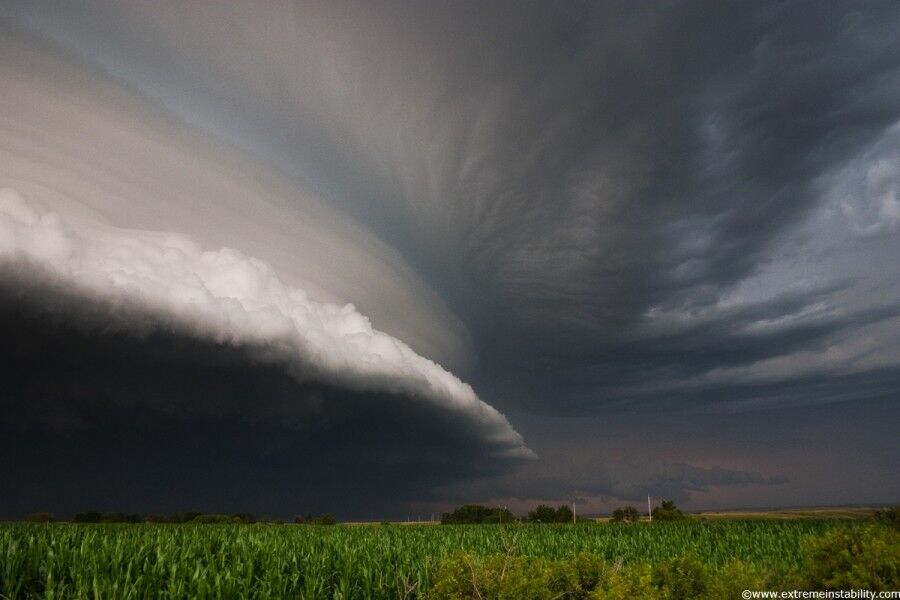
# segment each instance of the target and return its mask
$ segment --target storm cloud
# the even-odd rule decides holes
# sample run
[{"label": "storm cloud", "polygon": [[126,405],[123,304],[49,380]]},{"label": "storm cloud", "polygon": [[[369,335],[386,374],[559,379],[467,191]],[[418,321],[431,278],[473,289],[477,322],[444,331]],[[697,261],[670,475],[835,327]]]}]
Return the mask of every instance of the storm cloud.
[{"label": "storm cloud", "polygon": [[[235,423],[276,415],[302,429],[319,413],[362,403],[390,407],[374,428],[389,438],[412,420],[455,423],[436,436],[452,459],[425,481],[384,498],[440,503],[440,497],[561,499],[578,495],[634,500],[644,488],[688,501],[729,489],[763,489],[756,498],[792,497],[796,472],[781,472],[776,462],[745,464],[734,455],[713,460],[671,445],[649,456],[604,421],[634,432],[643,416],[666,414],[654,431],[781,410],[802,422],[804,409],[830,415],[892,400],[900,393],[900,101],[900,8],[893,2],[649,3],[361,2],[61,3],[38,1],[8,4],[0,13],[4,120],[0,121],[0,181],[15,228],[3,230],[19,261],[4,272],[8,289],[35,284],[23,297],[62,326],[88,327],[83,342],[102,336],[79,303],[107,315],[127,305],[127,325],[113,328],[141,364],[147,336],[170,335],[268,383],[253,388],[254,406],[225,411]],[[69,256],[52,241],[63,230],[93,257],[73,275]],[[222,398],[222,406],[236,406],[225,391],[203,378],[174,396]],[[594,424],[550,440],[541,424],[557,418]],[[345,447],[363,457],[381,439],[372,432]],[[745,449],[763,456],[763,431]],[[328,453],[324,444],[304,446],[304,456]],[[296,415],[282,399],[296,387]],[[404,454],[430,456],[415,440]],[[27,220],[50,224],[39,231],[22,228]],[[522,466],[532,447],[541,458]],[[155,274],[136,283],[141,266]],[[194,364],[179,354],[170,365]]]}]

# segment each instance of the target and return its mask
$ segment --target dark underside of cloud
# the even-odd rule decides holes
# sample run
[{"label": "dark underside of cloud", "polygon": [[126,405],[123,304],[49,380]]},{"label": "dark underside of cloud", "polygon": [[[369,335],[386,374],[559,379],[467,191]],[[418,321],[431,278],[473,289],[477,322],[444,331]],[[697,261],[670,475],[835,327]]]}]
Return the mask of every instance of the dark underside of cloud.
[{"label": "dark underside of cloud", "polygon": [[[110,510],[163,511],[194,509],[222,512],[248,510],[286,516],[296,513],[331,511],[345,517],[401,516],[404,501],[422,497],[436,484],[499,473],[518,461],[492,458],[492,448],[466,418],[400,394],[354,391],[314,381],[298,382],[278,366],[261,363],[247,349],[203,340],[177,328],[159,326],[135,310],[84,305],[84,301],[42,288],[0,287],[0,328],[4,336],[0,359],[3,388],[0,394],[0,456],[15,458],[0,461],[0,474],[5,490],[0,509],[6,515],[23,514],[40,507],[66,514],[87,506]],[[122,327],[129,322],[144,322],[140,327]]]}]

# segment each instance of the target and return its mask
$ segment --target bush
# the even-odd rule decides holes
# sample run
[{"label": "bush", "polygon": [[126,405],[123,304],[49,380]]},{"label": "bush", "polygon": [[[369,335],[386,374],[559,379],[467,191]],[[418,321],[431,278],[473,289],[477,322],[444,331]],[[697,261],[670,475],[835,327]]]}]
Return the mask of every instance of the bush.
[{"label": "bush", "polygon": [[660,591],[660,595],[668,600],[693,600],[703,597],[707,590],[708,584],[708,573],[703,563],[693,553],[660,562],[653,567],[651,582],[653,586]]},{"label": "bush", "polygon": [[540,558],[504,555],[494,555],[478,559],[464,552],[444,561],[436,574],[433,585],[426,597],[436,599],[520,599],[548,600],[558,598],[580,600],[590,598],[607,569],[605,563],[597,557],[586,553],[580,554],[570,560],[554,561]]},{"label": "bush", "polygon": [[[769,583],[759,570],[738,560],[734,560],[712,576],[706,591],[706,597],[710,600],[740,598],[742,590],[759,590],[772,589],[779,586]],[[785,588],[796,586],[781,586]]]},{"label": "bush", "polygon": [[474,504],[468,504],[456,508],[452,512],[443,514],[441,518],[441,524],[488,524],[511,523],[515,521],[515,517],[511,512],[504,508],[494,507],[490,507]]},{"label": "bush", "polygon": [[746,589],[765,589],[773,586],[753,567],[735,561],[717,570],[703,563],[695,555],[689,554],[665,560],[654,565],[643,563],[624,565],[620,563],[610,564],[594,554],[581,553],[569,559],[555,561],[542,558],[496,554],[481,558],[462,552],[443,562],[436,573],[433,585],[426,597],[436,600],[447,599],[512,599],[525,598],[539,600],[558,598],[577,600],[621,600],[625,599],[660,600],[718,600],[740,597],[740,592]]},{"label": "bush", "polygon": [[892,527],[896,530],[900,531],[900,506],[895,506],[885,509],[876,511],[875,516],[876,520],[880,521]]},{"label": "bush", "polygon": [[641,563],[624,567],[620,563],[606,570],[603,579],[590,597],[594,600],[615,600],[630,599],[653,600],[662,598],[654,588],[652,582],[652,568],[647,564]]},{"label": "bush", "polygon": [[810,589],[838,590],[843,589],[900,590],[900,533],[878,525],[871,525],[863,528],[834,529],[823,536],[809,539],[805,547],[806,559],[803,571]]}]

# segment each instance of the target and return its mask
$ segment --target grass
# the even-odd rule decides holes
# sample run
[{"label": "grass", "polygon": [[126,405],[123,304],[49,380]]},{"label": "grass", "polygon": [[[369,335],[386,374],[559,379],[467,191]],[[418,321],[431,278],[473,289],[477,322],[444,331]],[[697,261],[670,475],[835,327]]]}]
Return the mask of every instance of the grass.
[{"label": "grass", "polygon": [[386,598],[413,597],[431,587],[440,564],[461,553],[478,558],[506,554],[554,561],[569,560],[582,552],[611,563],[655,563],[687,554],[696,555],[704,564],[717,568],[737,560],[754,567],[784,570],[799,568],[804,540],[837,529],[862,528],[861,521],[808,519],[800,520],[713,520],[682,523],[476,526],[387,525],[326,527],[286,525],[0,524],[0,593],[9,598]]}]

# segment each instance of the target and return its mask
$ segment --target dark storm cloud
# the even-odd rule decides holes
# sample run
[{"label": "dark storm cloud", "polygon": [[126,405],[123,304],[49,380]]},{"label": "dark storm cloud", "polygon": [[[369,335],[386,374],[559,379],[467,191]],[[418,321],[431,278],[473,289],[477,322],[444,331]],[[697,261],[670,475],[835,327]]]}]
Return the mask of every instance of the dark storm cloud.
[{"label": "dark storm cloud", "polygon": [[708,468],[682,463],[641,459],[617,459],[591,453],[587,454],[581,452],[573,460],[560,453],[543,456],[541,462],[515,470],[511,474],[480,480],[442,489],[443,499],[465,501],[472,498],[493,498],[517,501],[577,501],[581,504],[587,504],[600,498],[635,503],[646,501],[647,493],[684,503],[694,494],[724,487],[775,486],[789,483],[787,478],[780,476],[764,476],[758,473],[717,467]]},{"label": "dark storm cloud", "polygon": [[[619,372],[617,364],[634,355],[650,377],[668,370],[685,377],[710,368],[715,352],[680,350],[729,347],[724,364],[753,362],[783,352],[776,338],[736,339],[724,310],[716,322],[658,338],[643,332],[654,313],[707,310],[772,263],[771,247],[823,204],[818,181],[867,151],[898,118],[900,9],[888,1],[833,6],[806,2],[759,4],[681,2],[650,4],[349,4],[218,5],[199,12],[179,3],[151,9],[98,4],[96,12],[30,4],[20,22],[71,47],[192,121],[276,162],[327,193],[330,199],[400,250],[471,328],[481,362],[476,377],[489,385],[499,367],[601,360],[606,380],[628,379],[632,361]],[[783,340],[794,349],[818,343],[835,321],[784,332]],[[790,316],[790,306],[778,301],[756,305],[770,319]],[[590,388],[563,394],[579,404]]]},{"label": "dark storm cloud", "polygon": [[309,511],[336,511],[344,517],[400,516],[400,502],[422,496],[434,484],[499,473],[521,459],[495,456],[501,448],[482,436],[465,415],[433,407],[402,393],[359,392],[316,380],[299,381],[279,365],[261,362],[253,349],[198,338],[192,331],[158,322],[158,318],[125,306],[107,306],[69,295],[64,291],[17,281],[5,272],[7,283],[0,290],[0,322],[5,338],[0,353],[2,454],[15,460],[4,460],[0,475],[10,491],[0,502],[0,514],[25,514],[40,505],[64,515],[88,506],[146,511],[173,510],[194,507],[210,511],[259,510],[282,516]]},{"label": "dark storm cloud", "polygon": [[[811,370],[798,363],[795,372],[777,373],[769,380],[728,376],[735,369],[779,359],[791,361],[796,353],[823,352],[841,343],[842,336],[869,327],[886,326],[890,329],[900,313],[900,303],[892,302],[850,311],[836,310],[827,303],[833,293],[846,288],[846,284],[824,289],[780,294],[761,303],[720,309],[696,316],[671,330],[620,341],[614,345],[602,346],[588,352],[578,349],[532,359],[530,372],[521,376],[522,397],[532,410],[549,414],[588,412],[633,401],[652,408],[677,408],[697,404],[725,407],[752,407],[752,398],[759,398],[760,405],[779,401],[786,405],[881,397],[896,391],[899,380],[890,376],[894,366],[877,365],[854,372],[820,368]],[[565,388],[573,392],[572,400],[563,404],[542,402],[560,389],[553,376],[565,378]],[[499,348],[492,363],[505,370],[515,369],[504,356],[521,363],[522,357]]]}]

